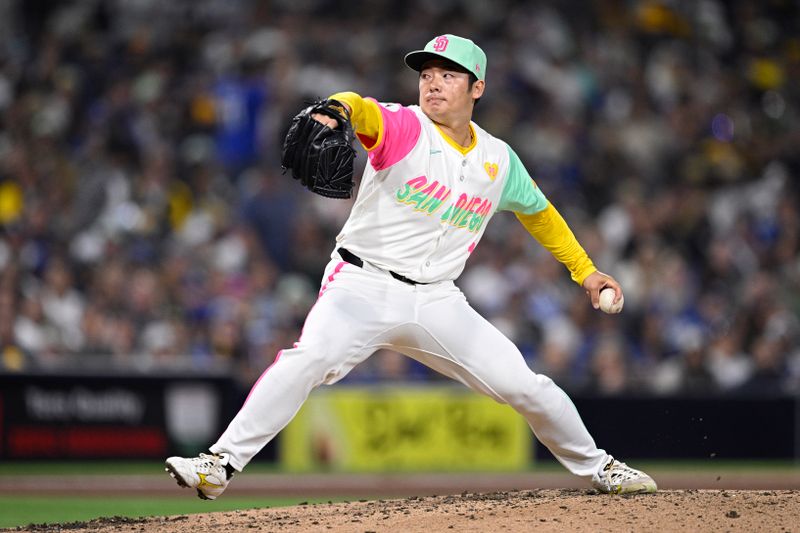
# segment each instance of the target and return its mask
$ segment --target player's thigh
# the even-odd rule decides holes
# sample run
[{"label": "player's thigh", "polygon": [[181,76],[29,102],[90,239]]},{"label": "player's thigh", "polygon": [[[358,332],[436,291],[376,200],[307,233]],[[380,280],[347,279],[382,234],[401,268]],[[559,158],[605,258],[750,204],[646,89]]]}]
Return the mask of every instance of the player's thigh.
[{"label": "player's thigh", "polygon": [[468,373],[471,379],[470,386],[513,403],[511,396],[527,391],[536,386],[536,375],[530,370],[516,345],[470,306],[464,298],[454,294],[452,297],[439,300],[427,306],[421,314],[419,324],[428,334],[428,339],[422,342],[427,345],[424,349],[433,353],[437,357],[449,359],[459,368]]},{"label": "player's thigh", "polygon": [[393,305],[392,297],[384,293],[377,287],[364,280],[360,269],[348,264],[326,279],[320,292],[319,298],[308,313],[299,338],[294,348],[302,351],[305,357],[335,362],[351,358],[364,350],[382,332],[390,328],[400,318],[399,305]]}]

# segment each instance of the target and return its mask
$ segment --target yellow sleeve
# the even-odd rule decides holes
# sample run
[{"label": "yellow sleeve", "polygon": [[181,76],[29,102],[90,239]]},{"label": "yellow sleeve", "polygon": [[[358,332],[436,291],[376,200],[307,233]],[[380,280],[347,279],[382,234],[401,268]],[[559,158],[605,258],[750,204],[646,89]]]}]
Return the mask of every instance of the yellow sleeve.
[{"label": "yellow sleeve", "polygon": [[534,214],[515,213],[518,219],[532,236],[560,262],[565,265],[570,272],[573,280],[580,285],[589,275],[597,270],[593,263],[574,235],[561,215],[551,203],[545,209]]},{"label": "yellow sleeve", "polygon": [[351,118],[356,134],[363,145],[368,150],[378,145],[382,135],[383,129],[383,121],[381,113],[377,103],[373,100],[364,98],[354,92],[341,92],[331,95],[330,98],[346,104],[351,109]]}]

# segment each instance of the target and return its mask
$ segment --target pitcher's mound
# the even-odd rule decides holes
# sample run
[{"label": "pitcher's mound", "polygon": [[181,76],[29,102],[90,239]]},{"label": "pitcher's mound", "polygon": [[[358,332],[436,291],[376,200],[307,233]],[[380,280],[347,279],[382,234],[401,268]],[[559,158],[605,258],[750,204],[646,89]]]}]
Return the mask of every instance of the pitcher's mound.
[{"label": "pitcher's mound", "polygon": [[694,490],[661,491],[655,494],[628,496],[603,495],[591,490],[570,489],[498,492],[481,494],[465,493],[458,495],[311,505],[142,519],[108,518],[56,526],[31,526],[24,531],[90,531],[95,533],[146,532],[174,533],[187,531],[216,533],[231,532],[384,532],[429,533],[455,531],[460,532],[512,532],[527,531],[548,532],[645,531],[716,532],[797,532],[800,521],[800,491]]}]

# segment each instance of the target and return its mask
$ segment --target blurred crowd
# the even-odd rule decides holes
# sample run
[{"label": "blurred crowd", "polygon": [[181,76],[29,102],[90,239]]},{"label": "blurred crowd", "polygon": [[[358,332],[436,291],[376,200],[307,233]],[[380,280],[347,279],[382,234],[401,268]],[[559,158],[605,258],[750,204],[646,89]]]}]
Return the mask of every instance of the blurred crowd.
[{"label": "blurred crowd", "polygon": [[[281,348],[292,345],[318,292],[320,277],[352,202],[317,198],[280,172],[279,145],[289,121],[306,99],[345,90],[405,104],[416,103],[417,79],[401,58],[441,32],[472,37],[488,54],[487,92],[476,109],[475,121],[516,149],[541,189],[563,214],[599,268],[620,280],[626,295],[623,314],[610,316],[592,309],[584,293],[509,213],[496,215],[458,283],[474,307],[517,343],[531,367],[552,377],[568,391],[595,394],[800,394],[800,9],[794,0],[437,1],[332,0],[88,0],[78,1],[14,0],[0,3],[0,372],[87,370],[235,372],[243,384],[251,383]],[[351,382],[442,379],[412,360],[383,351],[353,370]]]}]

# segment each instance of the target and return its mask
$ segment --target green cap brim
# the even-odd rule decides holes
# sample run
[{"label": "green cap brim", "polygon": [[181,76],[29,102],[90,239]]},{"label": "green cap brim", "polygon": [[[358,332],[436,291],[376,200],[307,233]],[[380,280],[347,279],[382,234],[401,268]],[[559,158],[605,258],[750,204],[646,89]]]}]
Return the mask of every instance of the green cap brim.
[{"label": "green cap brim", "polygon": [[415,71],[420,72],[425,63],[431,60],[443,60],[461,67],[465,72],[475,74],[469,68],[442,54],[439,54],[423,50],[417,50],[407,54],[404,59],[406,65]]},{"label": "green cap brim", "polygon": [[417,50],[409,53],[405,56],[404,60],[407,66],[416,71],[421,71],[424,64],[428,61],[436,59],[444,59],[451,62],[453,61],[442,55],[422,50]]}]

